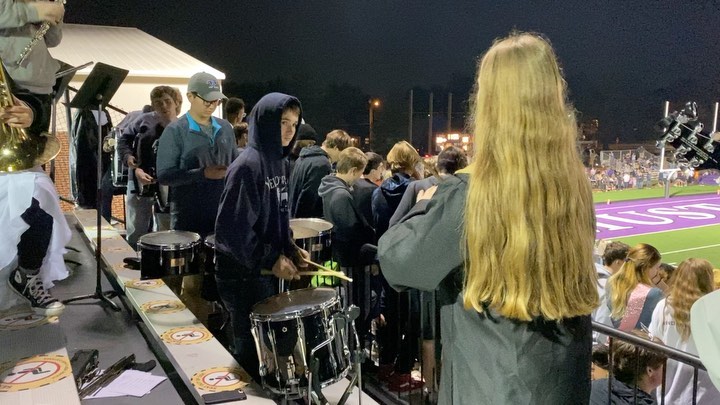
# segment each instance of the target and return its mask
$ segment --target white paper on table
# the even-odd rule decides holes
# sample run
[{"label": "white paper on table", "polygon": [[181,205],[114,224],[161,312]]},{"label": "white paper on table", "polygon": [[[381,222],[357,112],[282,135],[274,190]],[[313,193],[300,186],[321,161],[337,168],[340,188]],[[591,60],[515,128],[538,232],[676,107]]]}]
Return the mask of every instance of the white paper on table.
[{"label": "white paper on table", "polygon": [[109,398],[122,396],[126,396],[127,394],[111,391],[104,388],[96,392],[95,394],[86,396],[86,397],[82,399],[90,399]]},{"label": "white paper on table", "polygon": [[[129,396],[141,397],[149,393],[153,388],[166,379],[167,377],[155,376],[148,372],[143,372],[135,370],[126,370],[106,386],[96,392],[95,394],[86,396],[85,399],[108,398],[131,395]],[[104,373],[103,369],[100,374]]]},{"label": "white paper on table", "polygon": [[129,395],[137,397],[141,397],[147,394],[156,386],[166,379],[166,377],[152,375],[151,373],[134,370],[126,370],[103,389],[102,391],[106,390],[124,395]]}]

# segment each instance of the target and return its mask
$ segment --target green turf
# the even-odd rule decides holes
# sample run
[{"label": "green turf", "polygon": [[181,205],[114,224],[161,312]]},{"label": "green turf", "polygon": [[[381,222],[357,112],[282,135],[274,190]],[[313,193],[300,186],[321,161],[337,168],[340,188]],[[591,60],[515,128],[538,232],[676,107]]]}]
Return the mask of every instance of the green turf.
[{"label": "green turf", "polygon": [[662,253],[662,262],[678,264],[683,260],[691,257],[708,259],[716,267],[720,267],[720,225],[712,225],[708,226],[634,236],[617,239],[632,246],[641,243],[647,243],[657,248]]},{"label": "green turf", "polygon": [[[664,188],[658,186],[650,188],[618,190],[605,192],[597,191],[593,192],[593,199],[595,203],[606,202],[610,200],[611,202],[664,197]],[[697,185],[693,185],[685,187],[670,187],[670,196],[683,195],[688,195],[716,193],[719,188],[717,186]]]}]

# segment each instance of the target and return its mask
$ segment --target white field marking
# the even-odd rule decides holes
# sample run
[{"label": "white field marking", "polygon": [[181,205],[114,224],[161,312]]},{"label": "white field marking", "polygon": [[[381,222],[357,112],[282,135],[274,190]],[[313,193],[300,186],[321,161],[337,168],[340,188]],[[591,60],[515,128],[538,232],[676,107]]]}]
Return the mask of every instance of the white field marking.
[{"label": "white field marking", "polygon": [[671,232],[699,228],[713,226],[719,226],[718,222],[713,224],[708,224],[682,228],[667,229],[659,231],[648,232],[622,236],[608,238],[612,240],[618,239],[629,238],[639,236],[649,235],[661,233]]},{"label": "white field marking", "polygon": [[716,247],[720,246],[720,244],[713,244],[715,245],[710,245],[702,246],[691,248],[678,250],[666,252],[661,252],[662,255],[668,254],[672,254],[686,252],[690,251],[699,250]]},{"label": "white field marking", "polygon": [[[613,210],[635,208],[643,207],[664,205],[671,204],[683,204],[687,203],[704,201],[715,200],[720,199],[718,196],[714,196],[711,198],[707,198],[684,200],[675,201],[674,202],[672,198],[665,201],[659,202],[632,205],[628,206],[623,206],[619,208],[612,207],[612,202],[610,207],[596,208],[595,211],[598,212],[605,210]],[[620,205],[623,201],[614,202]],[[601,202],[594,204],[602,204]]]}]

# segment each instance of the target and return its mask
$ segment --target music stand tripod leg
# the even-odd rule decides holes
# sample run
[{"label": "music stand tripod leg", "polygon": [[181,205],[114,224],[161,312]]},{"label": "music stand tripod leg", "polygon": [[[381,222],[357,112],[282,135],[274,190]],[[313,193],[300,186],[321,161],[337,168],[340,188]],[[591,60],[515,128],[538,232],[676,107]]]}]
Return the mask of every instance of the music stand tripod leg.
[{"label": "music stand tripod leg", "polygon": [[101,283],[102,272],[101,271],[101,254],[102,250],[101,225],[102,194],[102,126],[101,122],[102,106],[102,95],[97,94],[98,104],[98,114],[97,118],[98,134],[97,132],[98,140],[97,178],[96,211],[96,226],[97,232],[95,252],[96,268],[96,288],[94,293],[76,297],[61,301],[65,304],[87,299],[93,299],[98,300],[98,303],[106,305],[116,312],[121,310],[119,306],[109,299],[117,296],[117,291],[103,291]]}]

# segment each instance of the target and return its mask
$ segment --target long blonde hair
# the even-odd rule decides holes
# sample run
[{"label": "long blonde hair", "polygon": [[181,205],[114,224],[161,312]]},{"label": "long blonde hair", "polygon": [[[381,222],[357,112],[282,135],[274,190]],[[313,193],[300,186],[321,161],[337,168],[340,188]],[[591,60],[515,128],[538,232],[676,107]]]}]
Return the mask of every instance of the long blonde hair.
[{"label": "long blonde hair", "polygon": [[682,340],[686,341],[691,335],[690,312],[692,306],[698,299],[714,290],[713,267],[709,261],[703,259],[689,258],[680,263],[675,272],[672,279],[672,285],[668,299],[667,304],[671,306],[676,328],[680,335]]},{"label": "long blonde hair", "polygon": [[661,261],[661,256],[658,250],[654,247],[650,245],[641,243],[630,249],[624,262],[620,269],[608,279],[607,284],[610,290],[611,317],[614,319],[621,319],[625,314],[630,295],[635,288],[640,284],[652,285],[649,274],[649,270]]},{"label": "long blonde hair", "polygon": [[589,314],[598,306],[596,275],[592,261],[595,227],[591,190],[576,148],[577,128],[573,110],[566,102],[566,86],[550,44],[537,35],[525,33],[513,33],[509,37],[496,41],[480,61],[473,103],[471,131],[475,136],[476,161],[472,168],[465,208],[465,262],[464,305],[481,312],[489,307],[507,318],[528,321],[535,317],[553,320]]}]

